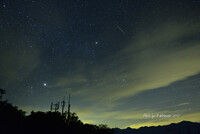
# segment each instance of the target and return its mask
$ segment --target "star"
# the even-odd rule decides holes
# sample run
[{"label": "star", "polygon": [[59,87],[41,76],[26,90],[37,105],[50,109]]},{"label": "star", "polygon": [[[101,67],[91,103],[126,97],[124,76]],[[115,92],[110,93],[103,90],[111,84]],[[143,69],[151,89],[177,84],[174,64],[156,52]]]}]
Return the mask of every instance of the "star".
[{"label": "star", "polygon": [[45,83],[42,85],[47,86],[47,84]]}]

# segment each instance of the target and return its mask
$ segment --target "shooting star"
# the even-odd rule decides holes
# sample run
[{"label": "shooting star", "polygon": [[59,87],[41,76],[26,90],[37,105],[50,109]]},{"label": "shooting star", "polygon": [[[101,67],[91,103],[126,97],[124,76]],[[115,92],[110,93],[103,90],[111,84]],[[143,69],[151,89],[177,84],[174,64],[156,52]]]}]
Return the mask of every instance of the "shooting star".
[{"label": "shooting star", "polygon": [[125,33],[117,24],[116,26],[124,35]]}]

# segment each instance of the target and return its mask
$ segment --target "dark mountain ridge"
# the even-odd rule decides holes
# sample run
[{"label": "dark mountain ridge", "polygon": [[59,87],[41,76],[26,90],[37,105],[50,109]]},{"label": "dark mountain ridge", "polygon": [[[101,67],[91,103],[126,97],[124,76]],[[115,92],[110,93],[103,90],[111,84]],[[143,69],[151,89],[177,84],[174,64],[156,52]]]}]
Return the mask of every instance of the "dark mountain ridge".
[{"label": "dark mountain ridge", "polygon": [[187,121],[183,121],[179,123],[174,124],[176,123],[169,124],[171,125],[160,126],[154,127],[156,126],[146,127],[142,127],[138,129],[126,128],[128,129],[122,129],[114,128],[113,131],[114,129],[114,134],[200,134],[200,123],[193,122]]}]

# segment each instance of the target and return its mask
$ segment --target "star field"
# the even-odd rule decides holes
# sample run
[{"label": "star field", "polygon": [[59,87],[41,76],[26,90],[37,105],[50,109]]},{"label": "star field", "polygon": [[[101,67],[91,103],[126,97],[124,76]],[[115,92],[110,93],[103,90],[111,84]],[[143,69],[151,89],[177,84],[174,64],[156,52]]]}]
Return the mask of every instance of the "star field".
[{"label": "star field", "polygon": [[[71,94],[71,108],[80,118],[84,123],[102,124],[106,124],[110,127],[139,127],[143,126],[160,125],[178,122],[184,120],[195,121],[200,122],[196,117],[200,115],[199,111],[200,93],[200,25],[199,9],[200,3],[195,0],[167,0],[169,1],[137,0],[133,1],[129,0],[100,0],[96,1],[88,0],[61,0],[57,1],[53,0],[17,0],[13,1],[7,0],[2,0],[0,3],[0,88],[7,90],[4,98],[28,112],[32,110],[38,110],[49,111],[51,101],[59,101],[70,92]],[[155,119],[143,118],[144,113],[148,114],[157,113],[173,114],[177,113],[181,115],[179,118]]]}]

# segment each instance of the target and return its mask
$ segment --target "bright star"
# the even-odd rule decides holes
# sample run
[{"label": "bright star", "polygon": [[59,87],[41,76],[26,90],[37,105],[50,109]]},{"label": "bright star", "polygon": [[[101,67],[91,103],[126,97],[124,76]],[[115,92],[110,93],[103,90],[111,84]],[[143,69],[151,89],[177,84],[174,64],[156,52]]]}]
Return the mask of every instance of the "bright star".
[{"label": "bright star", "polygon": [[47,86],[47,84],[45,83],[42,85]]}]

